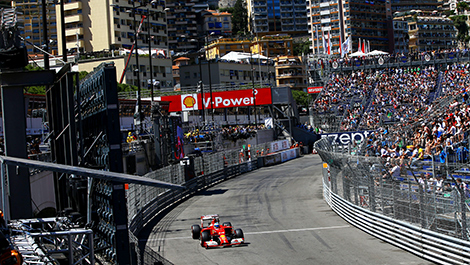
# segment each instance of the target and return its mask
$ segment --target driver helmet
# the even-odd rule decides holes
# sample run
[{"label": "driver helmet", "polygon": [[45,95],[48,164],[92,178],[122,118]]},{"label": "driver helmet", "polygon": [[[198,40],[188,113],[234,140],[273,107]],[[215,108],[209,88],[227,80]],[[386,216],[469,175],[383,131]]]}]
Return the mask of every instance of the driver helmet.
[{"label": "driver helmet", "polygon": [[216,222],[215,224],[214,222],[214,227],[217,228],[219,228],[220,227],[218,222]]}]

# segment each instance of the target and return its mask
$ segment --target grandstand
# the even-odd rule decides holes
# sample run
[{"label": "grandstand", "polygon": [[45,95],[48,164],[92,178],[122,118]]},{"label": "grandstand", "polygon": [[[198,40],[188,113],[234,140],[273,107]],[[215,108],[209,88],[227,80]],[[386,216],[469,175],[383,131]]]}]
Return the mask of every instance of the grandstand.
[{"label": "grandstand", "polygon": [[[469,159],[469,145],[470,105],[468,99],[470,64],[455,63],[441,68],[432,66],[382,69],[371,71],[358,71],[340,74],[333,73],[325,87],[314,103],[314,126],[298,125],[313,132],[366,131],[371,132],[365,141],[359,143],[353,142],[349,148],[353,148],[356,155],[383,157],[383,166],[394,160],[403,168],[412,166],[419,173],[430,174],[435,178],[439,176],[455,179],[461,178],[465,180],[470,178]],[[420,156],[413,156],[413,152],[418,152]]]}]

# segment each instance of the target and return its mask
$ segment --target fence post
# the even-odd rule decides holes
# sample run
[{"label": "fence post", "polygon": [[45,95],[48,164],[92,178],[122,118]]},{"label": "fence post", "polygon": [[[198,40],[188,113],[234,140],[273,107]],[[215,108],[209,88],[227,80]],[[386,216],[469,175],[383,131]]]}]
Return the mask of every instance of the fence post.
[{"label": "fence post", "polygon": [[375,187],[374,178],[375,177],[371,176],[369,178],[369,205],[371,212],[376,212],[375,201],[376,201],[375,196]]},{"label": "fence post", "polygon": [[425,199],[423,186],[418,183],[419,195],[419,205],[420,219],[421,227],[424,228],[426,223],[425,224],[424,205],[424,201]]},{"label": "fence post", "polygon": [[466,215],[467,205],[465,201],[466,196],[465,194],[465,190],[461,189],[462,192],[459,192],[461,200],[460,199],[461,203],[461,231],[462,235],[461,235],[463,240],[467,240],[467,230]]}]

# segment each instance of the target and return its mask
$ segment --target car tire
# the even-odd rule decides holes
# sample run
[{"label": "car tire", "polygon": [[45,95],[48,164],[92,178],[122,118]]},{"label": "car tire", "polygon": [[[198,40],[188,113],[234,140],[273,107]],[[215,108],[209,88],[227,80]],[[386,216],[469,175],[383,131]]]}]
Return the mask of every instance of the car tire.
[{"label": "car tire", "polygon": [[201,245],[202,243],[203,242],[209,241],[211,240],[211,236],[210,231],[206,230],[204,231],[202,231],[201,234]]},{"label": "car tire", "polygon": [[201,229],[199,225],[192,225],[191,228],[192,238],[195,239],[199,239],[200,237]]},{"label": "car tire", "polygon": [[224,221],[223,226],[232,227],[231,222],[225,222]]},{"label": "car tire", "polygon": [[235,238],[244,238],[244,235],[242,229],[235,229]]}]

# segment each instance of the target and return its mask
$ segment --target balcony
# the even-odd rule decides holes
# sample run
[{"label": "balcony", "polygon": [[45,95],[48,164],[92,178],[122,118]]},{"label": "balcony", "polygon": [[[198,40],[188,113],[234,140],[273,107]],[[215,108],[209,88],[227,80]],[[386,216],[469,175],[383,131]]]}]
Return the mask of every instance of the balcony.
[{"label": "balcony", "polygon": [[83,22],[83,18],[81,14],[76,14],[78,15],[66,16],[65,19],[65,24],[72,23],[74,23]]},{"label": "balcony", "polygon": [[82,9],[82,2],[73,2],[71,3],[65,3],[64,6],[64,11],[68,11]]},{"label": "balcony", "polygon": [[83,40],[78,40],[78,43],[75,39],[74,41],[68,41],[66,44],[66,48],[69,49],[77,48],[77,42],[79,46],[80,47],[85,47],[85,44]]},{"label": "balcony", "polygon": [[65,33],[67,37],[70,36],[74,36],[78,33],[79,35],[83,35],[83,28],[74,28],[70,29],[66,29]]}]

